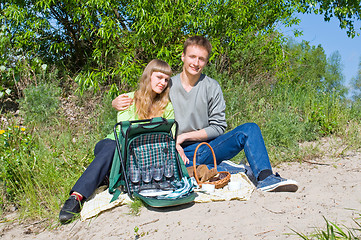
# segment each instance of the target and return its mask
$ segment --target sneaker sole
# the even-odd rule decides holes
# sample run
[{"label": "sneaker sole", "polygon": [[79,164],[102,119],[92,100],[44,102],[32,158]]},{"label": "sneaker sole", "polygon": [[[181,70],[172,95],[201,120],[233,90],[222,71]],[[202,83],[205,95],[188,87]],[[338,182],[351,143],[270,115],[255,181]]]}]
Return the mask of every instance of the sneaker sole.
[{"label": "sneaker sole", "polygon": [[282,182],[272,185],[263,188],[259,188],[259,190],[266,192],[296,192],[298,189],[298,185],[296,181],[292,180],[289,180]]}]

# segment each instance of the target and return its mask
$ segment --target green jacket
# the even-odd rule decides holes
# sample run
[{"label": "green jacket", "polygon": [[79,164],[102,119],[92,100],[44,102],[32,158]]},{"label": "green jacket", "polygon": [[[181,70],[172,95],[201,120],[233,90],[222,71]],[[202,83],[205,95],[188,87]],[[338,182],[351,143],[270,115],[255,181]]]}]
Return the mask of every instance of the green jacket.
[{"label": "green jacket", "polygon": [[[117,116],[117,122],[135,120],[139,120],[138,116],[136,112],[135,104],[133,104],[127,109],[122,111],[118,111]],[[169,102],[164,111],[162,117],[168,119],[174,119],[174,112],[173,107],[171,102]],[[114,133],[110,133],[112,134],[107,135],[106,139],[107,138],[114,140],[115,140]],[[129,92],[131,93],[127,93],[128,97],[132,98],[133,100],[134,96],[134,92]]]}]

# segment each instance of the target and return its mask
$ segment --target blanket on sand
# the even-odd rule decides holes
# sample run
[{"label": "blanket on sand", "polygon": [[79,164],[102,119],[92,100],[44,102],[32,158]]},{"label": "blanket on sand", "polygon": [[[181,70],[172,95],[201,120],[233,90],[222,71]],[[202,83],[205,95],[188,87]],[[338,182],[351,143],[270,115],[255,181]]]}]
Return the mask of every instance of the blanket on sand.
[{"label": "blanket on sand", "polygon": [[[253,184],[248,178],[245,173],[241,172],[239,173],[231,175],[231,181],[237,181],[241,182],[241,189],[233,191],[229,190],[227,185],[221,189],[217,189],[212,193],[207,193],[199,189],[195,189],[197,196],[193,202],[202,203],[214,201],[223,201],[238,200],[245,201],[250,199],[251,195],[255,188]],[[132,201],[127,194],[121,194],[117,200],[110,202],[113,196],[108,191],[105,186],[101,186],[94,193],[84,204],[82,210],[80,214],[81,218],[81,221],[85,221],[85,220],[96,216],[102,212],[113,208],[117,206],[125,205],[131,203]]]}]

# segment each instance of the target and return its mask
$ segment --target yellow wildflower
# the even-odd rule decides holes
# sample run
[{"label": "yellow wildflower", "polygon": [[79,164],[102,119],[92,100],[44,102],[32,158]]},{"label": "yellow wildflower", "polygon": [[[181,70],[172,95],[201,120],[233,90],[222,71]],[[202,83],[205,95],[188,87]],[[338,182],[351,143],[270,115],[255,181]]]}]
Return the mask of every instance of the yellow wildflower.
[{"label": "yellow wildflower", "polygon": [[19,130],[23,131],[27,130],[23,127]]},{"label": "yellow wildflower", "polygon": [[15,125],[14,128],[19,128],[19,126]]},{"label": "yellow wildflower", "polygon": [[0,135],[5,133],[5,130],[0,130]]}]

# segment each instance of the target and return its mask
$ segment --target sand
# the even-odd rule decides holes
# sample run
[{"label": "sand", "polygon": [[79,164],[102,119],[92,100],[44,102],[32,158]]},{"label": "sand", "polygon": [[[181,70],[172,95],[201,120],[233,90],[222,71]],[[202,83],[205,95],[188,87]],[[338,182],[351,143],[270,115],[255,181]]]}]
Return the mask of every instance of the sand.
[{"label": "sand", "polygon": [[121,206],[100,214],[98,217],[82,222],[78,220],[67,225],[58,225],[52,229],[44,229],[42,222],[21,224],[16,221],[0,223],[0,239],[157,239],[296,239],[300,239],[293,231],[308,234],[314,232],[316,228],[324,229],[326,225],[324,218],[341,226],[355,227],[354,218],[361,218],[361,153],[355,152],[344,153],[340,156],[340,149],[335,149],[336,144],[329,144],[329,140],[323,140],[323,157],[312,159],[302,163],[284,163],[274,168],[281,176],[299,181],[299,190],[295,193],[279,193],[254,191],[249,201],[229,201],[192,204],[165,209],[142,208],[139,216],[130,215],[128,206]]}]

